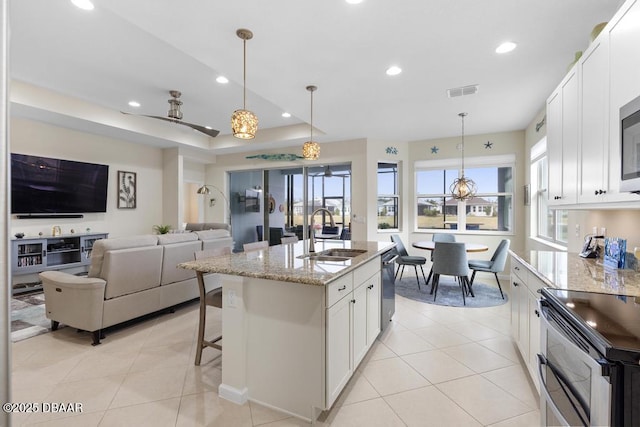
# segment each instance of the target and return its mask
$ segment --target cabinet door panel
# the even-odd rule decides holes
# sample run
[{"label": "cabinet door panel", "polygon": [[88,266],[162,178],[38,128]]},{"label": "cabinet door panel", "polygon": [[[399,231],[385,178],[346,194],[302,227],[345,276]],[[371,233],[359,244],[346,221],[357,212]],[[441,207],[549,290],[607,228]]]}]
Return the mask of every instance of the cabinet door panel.
[{"label": "cabinet door panel", "polygon": [[351,299],[350,295],[343,298],[327,310],[327,326],[326,335],[327,347],[326,376],[327,398],[327,407],[331,406],[350,377],[352,372],[351,361],[351,353],[350,338],[351,332],[350,313]]},{"label": "cabinet door panel", "polygon": [[352,341],[353,347],[353,370],[358,365],[366,353],[367,349],[367,296],[368,292],[367,285],[363,284],[354,291],[352,307],[353,311],[353,337]]},{"label": "cabinet door panel", "polygon": [[562,196],[561,203],[575,203],[577,198],[577,168],[579,133],[578,114],[579,110],[578,87],[578,76],[574,73],[567,80],[562,89]]},{"label": "cabinet door panel", "polygon": [[520,331],[519,324],[519,295],[522,284],[516,276],[512,274],[511,279],[511,284],[509,296],[510,298],[511,322],[511,330],[513,338],[516,343],[519,341],[519,336]]},{"label": "cabinet door panel", "polygon": [[540,319],[538,313],[538,307],[536,294],[535,294],[529,290],[528,293],[529,327],[529,348],[528,367],[532,379],[539,393],[539,386],[537,368],[537,355],[540,351],[541,346],[540,339]]},{"label": "cabinet door panel", "polygon": [[600,42],[592,47],[585,58],[579,63],[581,74],[581,99],[582,105],[580,125],[581,126],[580,185],[579,202],[596,202],[604,198],[604,192],[608,191],[608,143],[609,139],[608,118],[608,54],[606,38],[602,37]]},{"label": "cabinet door panel", "polygon": [[380,332],[381,294],[380,274],[374,276],[366,283],[367,289],[367,348],[369,348],[375,340]]},{"label": "cabinet door panel", "polygon": [[557,198],[562,196],[562,96],[559,89],[549,99],[547,105],[547,130],[548,164],[548,198],[550,203],[557,203]]}]

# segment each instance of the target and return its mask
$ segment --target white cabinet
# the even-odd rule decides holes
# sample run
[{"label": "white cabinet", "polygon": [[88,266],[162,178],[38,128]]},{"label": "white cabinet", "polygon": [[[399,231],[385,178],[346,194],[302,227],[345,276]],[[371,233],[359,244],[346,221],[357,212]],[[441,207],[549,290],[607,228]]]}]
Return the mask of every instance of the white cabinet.
[{"label": "white cabinet", "polygon": [[539,390],[539,386],[537,378],[537,355],[540,351],[540,321],[537,302],[539,289],[545,285],[523,264],[512,256],[511,261],[511,318],[512,334],[535,386]]},{"label": "white cabinet", "polygon": [[579,130],[578,125],[578,83],[577,68],[574,67],[548,99],[547,104],[547,135],[549,170],[548,184],[549,188],[548,195],[549,205],[556,205],[575,204],[577,199],[577,174],[578,134]]},{"label": "white cabinet", "polygon": [[638,77],[640,68],[640,32],[640,1],[627,1],[619,10],[606,28],[609,38],[609,78],[607,82],[610,90],[608,119],[610,124],[609,131],[610,140],[609,149],[610,160],[609,167],[610,195],[606,198],[611,202],[639,201],[638,196],[628,193],[618,193],[619,183],[621,174],[620,163],[620,119],[619,112],[620,108],[640,94],[640,81]]},{"label": "white cabinet", "polygon": [[379,256],[356,270],[351,274],[346,275],[327,286],[326,343],[326,409],[332,405],[368,351],[380,332],[380,307],[381,301],[380,282],[380,261]]},{"label": "white cabinet", "polygon": [[327,343],[326,348],[327,356],[326,373],[327,401],[332,403],[337,398],[341,391],[348,381],[352,374],[351,363],[351,352],[350,348],[351,334],[350,322],[351,310],[351,298],[345,297],[337,302],[327,310],[327,336]]},{"label": "white cabinet", "polygon": [[581,105],[580,114],[580,173],[578,199],[578,203],[585,203],[604,202],[609,188],[609,141],[608,98],[609,94],[608,79],[608,39],[605,34],[594,41],[578,63]]}]

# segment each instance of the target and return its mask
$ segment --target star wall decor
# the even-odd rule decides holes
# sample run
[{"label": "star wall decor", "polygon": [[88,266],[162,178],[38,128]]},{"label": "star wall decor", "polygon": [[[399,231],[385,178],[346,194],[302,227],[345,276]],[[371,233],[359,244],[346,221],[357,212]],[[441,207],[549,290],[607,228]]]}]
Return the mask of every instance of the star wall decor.
[{"label": "star wall decor", "polygon": [[487,141],[484,145],[485,149],[492,149],[492,147],[493,143],[489,141]]},{"label": "star wall decor", "polygon": [[398,149],[396,147],[392,147],[390,146],[386,148],[386,154],[390,154],[397,155],[398,153]]},{"label": "star wall decor", "polygon": [[438,154],[439,148],[437,146],[433,146],[432,148],[431,146],[431,154]]}]

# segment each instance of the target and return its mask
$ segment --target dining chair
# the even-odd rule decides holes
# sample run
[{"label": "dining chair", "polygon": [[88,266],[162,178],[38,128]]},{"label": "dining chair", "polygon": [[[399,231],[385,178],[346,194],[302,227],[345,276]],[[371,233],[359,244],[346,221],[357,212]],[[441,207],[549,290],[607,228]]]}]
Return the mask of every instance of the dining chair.
[{"label": "dining chair", "polygon": [[[432,237],[432,242],[456,242],[456,238],[454,234],[442,233],[434,233]],[[427,278],[426,282],[427,286],[430,282],[433,274],[433,269],[431,269]],[[434,256],[434,251],[432,251],[430,260],[433,264]],[[433,294],[433,286],[431,292]]]},{"label": "dining chair", "polygon": [[503,239],[499,244],[490,260],[469,260],[468,263],[469,268],[473,271],[470,281],[470,287],[472,287],[474,280],[477,271],[484,272],[489,272],[494,274],[497,283],[503,300],[504,296],[498,277],[498,273],[500,273],[504,270],[508,254],[510,243],[510,239]]},{"label": "dining chair", "polygon": [[263,229],[264,229],[263,225],[256,225],[257,242],[258,241],[262,241],[263,239]]},{"label": "dining chair", "polygon": [[297,236],[289,236],[285,237],[282,237],[281,240],[281,244],[292,244],[298,242],[299,240]]},{"label": "dining chair", "polygon": [[462,293],[463,305],[466,305],[466,295],[468,291],[473,297],[473,294],[470,288],[468,276],[469,270],[466,249],[464,243],[448,242],[436,242],[433,254],[433,263],[432,267],[433,275],[433,280],[432,289],[435,302],[441,275],[452,276],[456,277],[458,284],[461,288]]},{"label": "dining chair", "polygon": [[269,241],[258,241],[260,242],[255,242],[247,243],[243,244],[243,250],[246,252],[261,250],[266,249],[269,247]]},{"label": "dining chair", "polygon": [[[221,334],[210,340],[204,340],[207,306],[215,307],[222,310],[222,286],[217,286],[207,292],[206,287],[205,279],[204,275],[198,275],[198,286],[200,298],[199,311],[198,339],[195,360],[195,365],[200,365],[201,362],[202,350],[207,347],[211,347],[222,351],[222,346],[218,343],[222,338]],[[194,256],[195,260],[199,260],[207,258],[227,255],[231,254],[231,248],[227,246],[223,247],[194,252]]]},{"label": "dining chair", "polygon": [[281,227],[269,227],[269,246],[272,246],[277,245],[281,243],[281,239],[284,235],[284,229]]},{"label": "dining chair", "polygon": [[338,235],[340,231],[340,227],[338,226],[323,226],[322,229],[321,234],[333,234]]},{"label": "dining chair", "polygon": [[340,239],[343,240],[351,240],[351,233],[349,228],[343,228],[340,235]]},{"label": "dining chair", "polygon": [[395,250],[397,255],[396,262],[398,265],[395,276],[396,280],[399,272],[400,272],[400,279],[401,279],[406,265],[413,266],[415,270],[416,278],[418,286],[418,289],[420,289],[419,277],[417,272],[417,268],[420,267],[423,277],[426,283],[423,267],[422,267],[426,262],[426,258],[421,256],[410,256],[407,251],[399,235],[393,234],[395,235],[391,235],[391,241],[396,244]]}]

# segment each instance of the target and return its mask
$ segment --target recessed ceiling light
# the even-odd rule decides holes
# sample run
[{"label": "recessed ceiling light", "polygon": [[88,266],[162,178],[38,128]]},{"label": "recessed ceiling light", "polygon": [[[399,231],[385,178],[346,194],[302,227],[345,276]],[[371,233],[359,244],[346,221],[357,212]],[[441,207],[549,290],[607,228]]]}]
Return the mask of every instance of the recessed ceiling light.
[{"label": "recessed ceiling light", "polygon": [[229,81],[226,77],[222,76],[218,76],[216,79],[217,82],[221,84],[227,84]]},{"label": "recessed ceiling light", "polygon": [[508,41],[503,43],[496,48],[495,52],[498,53],[507,53],[513,50],[517,47],[517,44],[513,42]]},{"label": "recessed ceiling light", "polygon": [[346,0],[347,3],[352,4],[359,4],[363,2],[363,0]]},{"label": "recessed ceiling light", "polygon": [[133,107],[137,108],[141,106],[141,104],[139,102],[135,101],[131,100],[133,101],[129,101],[128,105],[132,107]]},{"label": "recessed ceiling light", "polygon": [[403,71],[402,70],[400,67],[396,66],[391,66],[386,70],[386,74],[390,76],[394,76],[399,74]]},{"label": "recessed ceiling light", "polygon": [[89,0],[71,0],[72,4],[73,4],[77,7],[84,10],[92,10],[95,8],[94,7],[93,3]]},{"label": "recessed ceiling light", "polygon": [[282,117],[286,118],[290,118],[291,116],[291,114],[287,112],[283,112],[282,115]]}]

